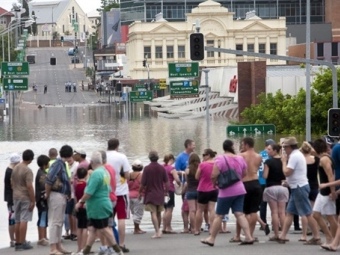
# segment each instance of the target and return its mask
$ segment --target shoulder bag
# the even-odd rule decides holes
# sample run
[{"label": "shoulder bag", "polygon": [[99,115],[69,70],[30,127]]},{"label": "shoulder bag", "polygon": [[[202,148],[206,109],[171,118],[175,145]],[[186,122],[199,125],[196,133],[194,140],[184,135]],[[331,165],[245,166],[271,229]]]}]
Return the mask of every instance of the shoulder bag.
[{"label": "shoulder bag", "polygon": [[234,169],[230,168],[230,167],[224,155],[224,159],[226,163],[227,169],[226,171],[222,172],[220,172],[219,176],[218,174],[217,183],[219,189],[224,189],[234,184],[239,181],[240,181],[240,179],[238,175]]}]

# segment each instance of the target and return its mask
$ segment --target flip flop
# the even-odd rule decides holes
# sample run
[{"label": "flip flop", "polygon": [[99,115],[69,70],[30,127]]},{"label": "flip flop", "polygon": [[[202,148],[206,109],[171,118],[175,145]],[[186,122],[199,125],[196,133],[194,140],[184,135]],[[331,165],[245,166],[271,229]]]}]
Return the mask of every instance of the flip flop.
[{"label": "flip flop", "polygon": [[243,241],[240,240],[236,240],[238,239],[231,238],[229,241],[229,243],[240,243]]},{"label": "flip flop", "polygon": [[214,243],[211,243],[205,240],[201,240],[201,243],[212,247],[214,246]]},{"label": "flip flop", "polygon": [[333,251],[334,252],[338,250],[334,249],[331,247],[327,245],[321,245],[321,249],[322,248],[328,251]]},{"label": "flip flop", "polygon": [[243,241],[238,244],[240,245],[253,245],[254,243],[254,241]]},{"label": "flip flop", "polygon": [[270,236],[269,241],[276,241],[280,238],[274,236],[272,237],[271,238]]},{"label": "flip flop", "polygon": [[193,234],[196,236],[200,235],[200,232],[198,232]]},{"label": "flip flop", "polygon": [[308,240],[300,238],[298,241],[301,242],[306,242]]}]

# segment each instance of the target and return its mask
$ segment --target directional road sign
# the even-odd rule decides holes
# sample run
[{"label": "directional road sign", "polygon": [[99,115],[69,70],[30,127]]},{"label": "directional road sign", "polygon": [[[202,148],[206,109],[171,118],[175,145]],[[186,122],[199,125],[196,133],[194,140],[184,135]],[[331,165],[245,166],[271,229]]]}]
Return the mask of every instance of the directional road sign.
[{"label": "directional road sign", "polygon": [[1,69],[2,73],[4,76],[11,75],[29,75],[29,66],[28,62],[2,62]]},{"label": "directional road sign", "polygon": [[199,90],[198,81],[194,80],[190,81],[189,80],[185,80],[183,81],[170,81],[170,94],[171,98],[176,98],[183,97],[181,98],[192,97],[198,97],[199,95]]},{"label": "directional road sign", "polygon": [[260,135],[264,134],[267,135],[271,135],[276,133],[276,129],[275,125],[271,124],[256,124],[252,125],[228,125],[226,130],[227,134],[227,136],[231,136],[239,134],[248,135]]},{"label": "directional road sign", "polygon": [[145,91],[148,89],[146,89],[144,84],[137,84],[133,87],[133,91]]},{"label": "directional road sign", "polygon": [[198,77],[199,73],[199,67],[198,62],[189,62],[187,63],[169,63],[168,66],[168,72],[169,78],[177,78],[194,77]]},{"label": "directional road sign", "polygon": [[8,91],[17,90],[28,90],[28,78],[22,77],[24,78],[3,78],[3,80],[4,90]]},{"label": "directional road sign", "polygon": [[133,103],[137,102],[152,101],[153,98],[152,91],[133,91],[129,93],[129,98],[130,102],[134,102]]}]

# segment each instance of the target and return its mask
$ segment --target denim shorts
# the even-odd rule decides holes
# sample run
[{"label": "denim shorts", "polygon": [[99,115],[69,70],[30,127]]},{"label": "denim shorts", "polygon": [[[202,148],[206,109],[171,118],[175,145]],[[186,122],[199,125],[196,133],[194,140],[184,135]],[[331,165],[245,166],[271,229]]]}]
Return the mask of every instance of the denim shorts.
[{"label": "denim shorts", "polygon": [[308,183],[307,185],[293,189],[291,189],[291,194],[288,203],[286,211],[291,214],[302,216],[308,216],[312,214],[312,210],[311,205],[309,199],[310,187]]},{"label": "denim shorts", "polygon": [[198,196],[198,195],[197,191],[190,191],[186,192],[186,199],[189,200],[197,200]]},{"label": "denim shorts", "polygon": [[243,212],[244,201],[245,195],[240,195],[238,196],[226,197],[217,199],[216,214],[219,215],[223,215],[221,216],[228,214],[231,207],[233,213],[238,212],[244,213]]}]

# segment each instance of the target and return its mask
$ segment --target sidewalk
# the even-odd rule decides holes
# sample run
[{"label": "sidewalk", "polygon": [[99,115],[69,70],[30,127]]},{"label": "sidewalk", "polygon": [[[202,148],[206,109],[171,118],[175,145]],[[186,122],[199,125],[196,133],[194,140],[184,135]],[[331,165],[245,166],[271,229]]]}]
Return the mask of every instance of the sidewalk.
[{"label": "sidewalk", "polygon": [[[263,255],[267,254],[284,255],[303,255],[318,254],[323,252],[319,246],[313,246],[305,245],[298,241],[300,234],[288,234],[287,237],[291,240],[285,244],[279,244],[275,242],[269,242],[263,231],[255,230],[255,236],[259,237],[259,242],[252,245],[239,246],[237,243],[229,243],[229,239],[232,238],[235,231],[235,225],[230,225],[229,229],[232,233],[230,234],[219,234],[216,239],[215,246],[211,247],[201,244],[200,240],[207,237],[209,233],[203,233],[199,236],[195,236],[191,234],[170,234],[164,235],[159,239],[151,239],[153,232],[149,231],[145,234],[141,235],[134,235],[131,233],[126,234],[126,245],[130,250],[129,254],[148,255],[152,254],[157,255],[221,255],[225,254],[234,255]],[[49,247],[37,247],[36,243],[33,243],[34,249],[26,251],[15,252],[13,248],[0,249],[0,254],[12,255],[16,254],[29,255],[49,255]],[[67,240],[63,242],[65,249],[73,252],[76,251],[77,242]],[[100,245],[99,243],[95,243],[92,250],[96,254]]]}]

